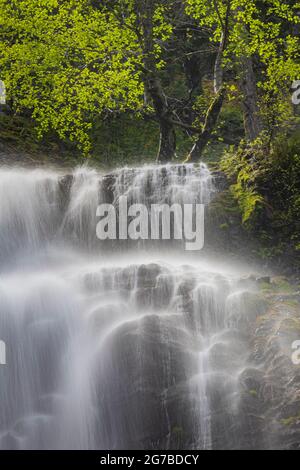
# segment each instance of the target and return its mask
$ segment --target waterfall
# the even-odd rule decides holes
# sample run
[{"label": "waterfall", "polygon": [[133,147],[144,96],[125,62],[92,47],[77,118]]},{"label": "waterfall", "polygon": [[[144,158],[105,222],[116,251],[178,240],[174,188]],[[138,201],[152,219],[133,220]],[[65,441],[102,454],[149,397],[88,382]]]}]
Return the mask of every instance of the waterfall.
[{"label": "waterfall", "polygon": [[203,449],[243,447],[242,436],[251,431],[251,425],[241,405],[239,377],[249,364],[249,321],[264,309],[252,282],[241,282],[241,273],[234,269],[225,269],[197,254],[187,257],[181,246],[168,253],[164,244],[153,252],[147,247],[127,246],[118,251],[115,244],[103,244],[96,240],[96,208],[100,202],[117,203],[121,196],[127,196],[129,203],[143,203],[149,206],[154,203],[209,204],[215,192],[213,177],[205,164],[152,166],[117,170],[108,175],[86,168],[80,168],[67,175],[55,170],[40,170],[0,168],[0,338],[6,345],[6,365],[0,365],[0,449]]}]

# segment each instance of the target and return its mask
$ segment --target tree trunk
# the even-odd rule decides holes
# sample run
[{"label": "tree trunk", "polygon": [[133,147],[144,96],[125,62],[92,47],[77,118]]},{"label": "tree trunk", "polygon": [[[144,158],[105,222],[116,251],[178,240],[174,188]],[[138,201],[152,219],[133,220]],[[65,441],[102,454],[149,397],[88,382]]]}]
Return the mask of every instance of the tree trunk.
[{"label": "tree trunk", "polygon": [[221,17],[217,2],[213,1],[216,14],[219,18],[222,29],[222,33],[214,69],[214,88],[216,96],[213,102],[207,112],[203,129],[186,160],[188,162],[199,162],[205,148],[208,143],[215,128],[222,108],[226,93],[225,87],[223,85],[223,77],[224,73],[223,68],[223,56],[227,46],[229,31],[229,23],[231,11],[231,0],[227,0],[226,5],[226,13],[224,19]]},{"label": "tree trunk", "polygon": [[174,126],[172,123],[172,115],[165,95],[159,77],[157,77],[156,72],[148,73],[145,84],[146,84],[147,91],[151,97],[160,129],[160,140],[157,158],[157,161],[162,163],[171,161],[176,156],[176,135]]},{"label": "tree trunk", "polygon": [[246,136],[250,141],[253,141],[259,136],[263,129],[263,124],[259,112],[258,102],[258,98],[255,75],[253,67],[253,62],[251,57],[247,57],[242,60],[243,74],[242,78],[240,82],[240,87],[243,94],[243,99],[242,103],[244,118],[244,124]]},{"label": "tree trunk", "polygon": [[160,121],[160,137],[159,148],[157,158],[158,163],[170,162],[174,158],[176,150],[176,134],[173,125],[169,123],[169,121],[164,119]]},{"label": "tree trunk", "polygon": [[207,145],[216,126],[222,107],[225,97],[225,90],[223,87],[219,92],[212,104],[208,110],[202,132],[197,140],[194,145],[190,153],[187,158],[186,162],[198,162],[200,159],[206,146]]},{"label": "tree trunk", "polygon": [[160,139],[157,160],[159,162],[169,162],[175,157],[176,151],[176,139],[174,126],[171,119],[172,115],[167,99],[164,92],[157,68],[154,48],[153,25],[153,18],[156,4],[154,0],[136,0],[137,23],[142,32],[142,39],[144,67],[144,81],[147,94],[151,97],[156,116],[160,127]]},{"label": "tree trunk", "polygon": [[231,6],[232,0],[227,0],[226,10],[226,14],[224,20],[222,17],[219,10],[218,3],[214,0],[213,3],[215,8],[215,12],[219,19],[222,30],[221,38],[218,51],[215,63],[214,72],[214,90],[217,95],[221,89],[223,85],[223,77],[224,73],[223,68],[223,56],[227,46],[229,33],[229,23],[231,11]]},{"label": "tree trunk", "polygon": [[216,59],[214,69],[214,90],[216,94],[218,93],[221,88],[223,84],[223,69],[222,65],[223,59],[223,55],[226,43],[225,42],[225,36],[223,32],[222,35],[221,40]]}]

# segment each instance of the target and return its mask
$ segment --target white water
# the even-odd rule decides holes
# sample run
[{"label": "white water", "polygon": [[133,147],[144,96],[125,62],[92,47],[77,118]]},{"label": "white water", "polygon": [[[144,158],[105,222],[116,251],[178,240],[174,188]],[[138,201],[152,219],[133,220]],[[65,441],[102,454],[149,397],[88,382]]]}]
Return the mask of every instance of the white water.
[{"label": "white water", "polygon": [[[243,331],[245,318],[259,307],[249,297],[248,287],[241,288],[240,273],[217,267],[200,256],[187,258],[179,251],[166,254],[165,249],[144,253],[135,249],[117,253],[109,247],[96,243],[96,206],[108,197],[103,177],[94,170],[78,169],[70,179],[54,171],[34,170],[0,169],[0,337],[7,345],[7,366],[0,366],[0,449],[67,449],[188,448],[206,449],[213,448],[220,432],[237,419],[239,398],[238,376],[247,365],[248,350]],[[123,169],[114,174],[110,197],[116,202],[121,195],[127,195],[131,202],[153,203],[170,202],[210,202],[214,189],[212,175],[204,166],[176,166]],[[237,445],[238,437],[231,436],[228,443],[225,437],[224,448]]]}]

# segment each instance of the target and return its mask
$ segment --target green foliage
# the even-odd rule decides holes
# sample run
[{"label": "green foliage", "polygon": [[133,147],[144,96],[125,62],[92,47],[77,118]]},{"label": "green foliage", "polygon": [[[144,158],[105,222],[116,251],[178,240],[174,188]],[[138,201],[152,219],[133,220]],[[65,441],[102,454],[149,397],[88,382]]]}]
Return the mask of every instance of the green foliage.
[{"label": "green foliage", "polygon": [[227,143],[234,144],[238,145],[241,140],[245,137],[243,121],[243,116],[240,108],[237,104],[233,105],[229,103],[224,106],[221,112],[216,132],[220,141]]},{"label": "green foliage", "polygon": [[[264,202],[262,195],[258,193],[256,182],[256,178],[259,171],[257,164],[257,162],[264,158],[262,151],[258,146],[254,151],[254,147],[248,148],[242,145],[236,151],[234,150],[227,151],[222,158],[221,164],[221,168],[229,178],[234,181],[230,188],[234,198],[238,201],[242,214],[243,223],[249,222],[253,216],[262,206]],[[253,153],[255,150],[255,157],[253,157]]]},{"label": "green foliage", "polygon": [[299,219],[300,203],[300,136],[297,132],[288,137],[284,135],[278,136],[271,146],[266,145],[264,137],[260,139],[252,145],[243,144],[236,150],[232,149],[223,156],[221,166],[231,182],[231,192],[239,204],[247,230],[257,233],[262,244],[260,248],[260,256],[266,258],[279,256],[288,250],[294,253],[294,263],[299,258],[297,254],[300,241]]},{"label": "green foliage", "polygon": [[299,425],[300,419],[300,412],[299,415],[295,416],[293,416],[286,418],[280,420],[280,423],[285,426],[292,426]]},{"label": "green foliage", "polygon": [[239,176],[239,180],[237,184],[232,186],[234,196],[239,202],[243,215],[243,223],[248,222],[251,217],[256,211],[258,206],[263,203],[263,198],[253,190],[251,190],[248,188],[245,189],[244,182],[243,180],[245,175],[241,175],[243,177]]},{"label": "green foliage", "polygon": [[30,150],[34,150],[36,146],[35,137],[36,137],[35,133],[34,128],[31,121],[30,122],[27,118],[21,117],[10,118],[0,113],[0,142],[6,142],[8,146],[11,145],[17,148],[24,146],[24,142],[26,142]]},{"label": "green foliage", "polygon": [[[255,0],[230,0],[231,8],[229,48],[227,53],[228,59],[233,55],[234,60],[240,57],[257,55],[266,66],[265,77],[270,81],[270,85],[278,91],[281,83],[287,79],[291,81],[299,76],[300,65],[297,61],[299,57],[300,38],[293,34],[292,25],[300,24],[299,11],[299,2],[282,2],[282,0],[268,0],[262,3]],[[212,1],[204,0],[187,0],[188,10],[201,24],[212,27],[214,31],[212,40],[218,43],[220,40],[228,2],[221,0]]]},{"label": "green foliage", "polygon": [[[96,118],[90,135],[93,143],[92,159],[108,167],[135,164],[140,164],[141,162],[152,162],[157,152],[157,143],[159,139],[159,130],[157,124],[154,120],[136,116],[136,115],[128,113],[110,117],[104,121],[100,118]],[[191,139],[183,132],[177,132],[177,157],[180,162],[191,146]]]},{"label": "green foliage", "polygon": [[108,113],[130,109],[139,110],[142,104],[143,89],[138,68],[140,63],[139,48],[135,35],[130,29],[120,28],[118,21],[108,11],[93,8],[88,0],[46,0],[0,0],[0,63],[1,75],[6,83],[8,98],[17,112],[23,109],[32,110],[32,115],[37,123],[40,138],[50,129],[56,130],[63,139],[67,137],[79,143],[84,153],[88,153],[90,149],[89,133],[94,117]]},{"label": "green foliage", "polygon": [[[268,130],[272,133],[289,119],[293,119],[290,92],[292,81],[300,78],[300,40],[299,35],[295,34],[300,22],[299,11],[299,2],[290,2],[279,0],[267,0],[261,3],[254,0],[229,0],[231,5],[230,18],[230,27],[228,39],[228,46],[225,52],[224,67],[233,74],[237,83],[243,67],[243,58],[252,56],[260,65],[257,77],[257,85],[260,90],[260,109]],[[210,26],[212,30],[211,41],[217,46],[220,41],[228,2],[221,0],[212,1],[206,0],[187,0],[188,12],[196,18],[201,25]],[[230,82],[229,89],[234,85]]]},{"label": "green foliage", "polygon": [[37,139],[37,131],[33,121],[26,116],[15,115],[13,116],[0,114],[0,151],[8,157],[4,160],[8,162],[12,153],[14,156],[14,163],[24,158],[24,162],[49,163],[60,164],[64,165],[66,163],[74,165],[82,158],[74,143],[66,140],[62,142],[55,133],[49,133],[41,139]]},{"label": "green foliage", "polygon": [[[135,116],[138,128],[142,117],[154,116],[153,103],[144,88],[148,71],[160,79],[168,104],[168,110],[176,121],[201,129],[207,108],[212,99],[212,69],[225,21],[227,1],[187,0],[180,2],[173,0],[104,0],[100,2],[93,0],[0,0],[0,62],[1,78],[5,81],[9,105],[14,113],[30,115],[34,119],[39,139],[53,131],[63,140],[75,142],[85,155],[93,153],[95,130],[101,120],[104,129],[107,122],[124,115]],[[270,134],[293,120],[290,92],[291,81],[300,77],[300,41],[294,30],[299,27],[299,2],[242,0],[231,0],[228,42],[224,55],[223,65],[229,73],[225,77],[228,95],[219,123],[212,135],[205,157],[211,160],[217,158],[234,133],[233,144],[238,144],[243,135],[240,104],[243,98],[239,85],[244,57],[251,57],[255,59],[257,84],[260,89],[260,110]],[[261,203],[254,192],[248,193],[244,199],[243,211],[246,222]],[[185,138],[177,128],[179,138],[188,151],[198,134],[192,131]],[[245,186],[244,178],[248,175],[241,176],[242,181],[237,182],[236,190],[240,195]],[[145,23],[150,31],[145,34]],[[203,85],[205,80],[208,84],[205,91]]]},{"label": "green foliage", "polygon": [[106,166],[136,164],[142,161],[153,161],[153,157],[157,151],[158,131],[157,125],[154,121],[146,122],[141,118],[139,119],[134,116],[128,115],[119,115],[106,120],[96,119],[91,132],[91,136],[93,143],[93,158]]}]

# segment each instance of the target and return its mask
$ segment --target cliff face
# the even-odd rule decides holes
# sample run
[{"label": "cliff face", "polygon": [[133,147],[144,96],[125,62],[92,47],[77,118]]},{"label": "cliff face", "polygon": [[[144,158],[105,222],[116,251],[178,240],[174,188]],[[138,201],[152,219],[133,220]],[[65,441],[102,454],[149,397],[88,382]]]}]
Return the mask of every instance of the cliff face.
[{"label": "cliff face", "polygon": [[[242,268],[233,267],[234,243],[250,250],[241,234],[242,226],[235,224],[236,212],[215,188],[211,174],[206,166],[153,166],[138,168],[124,168],[107,175],[87,168],[65,171],[0,168],[0,187],[0,316],[1,338],[9,344],[10,363],[4,383],[4,394],[0,402],[0,448],[6,448],[207,449],[291,449],[299,447],[300,367],[292,344],[300,339],[300,293],[297,281],[290,282],[285,278],[253,274],[241,254]],[[98,242],[95,234],[97,205],[101,202],[114,203],[124,193],[131,202],[141,201],[147,205],[154,202],[191,200],[202,201],[207,207],[207,250],[188,257],[180,245],[160,245],[158,253],[140,245],[124,245],[117,250],[115,241]],[[231,239],[226,238],[220,225],[222,220],[230,226]],[[220,264],[220,253],[225,259]],[[217,218],[214,205],[218,206]]]},{"label": "cliff face", "polygon": [[[243,298],[242,304],[232,305],[232,320],[238,326],[239,338],[235,348],[230,353],[220,346],[214,348],[211,360],[213,364],[219,364],[236,377],[240,396],[236,409],[232,410],[229,396],[225,398],[223,392],[213,385],[211,403],[211,445],[215,448],[268,448],[291,449],[299,448],[300,436],[300,365],[294,364],[292,360],[294,342],[300,339],[300,294],[298,282],[293,278],[291,285],[285,277],[261,278],[252,277],[240,281],[241,288],[253,285],[261,292],[257,298],[250,294]],[[254,259],[259,244],[244,230],[241,224],[239,211],[227,193],[227,183],[222,174],[215,174],[215,183],[218,189],[208,209],[206,223],[206,249],[211,254],[226,253],[235,259],[239,256],[243,259]],[[143,444],[149,446],[157,445],[163,447],[169,445],[174,448],[190,446],[191,440],[192,424],[191,417],[194,412],[184,400],[178,400],[183,385],[177,385],[168,400],[172,432],[167,444],[167,423],[161,420],[151,412],[151,407],[144,411],[149,433],[144,438]],[[160,360],[167,352],[163,344],[158,344],[155,332],[159,331],[159,327],[154,317],[147,320],[149,329],[154,333],[149,336],[147,343],[147,354],[158,362],[145,366],[144,373],[149,374],[148,381],[152,382],[152,374],[156,377],[158,389],[152,391],[148,398],[154,409],[163,410],[158,384],[164,381]],[[148,271],[146,267],[140,281],[142,288],[139,294],[141,305],[155,293],[156,280],[160,273],[160,268],[155,266]],[[195,281],[191,278],[180,286],[183,304],[182,309],[188,317],[194,314],[192,296]],[[102,196],[106,202],[113,203],[113,192],[117,176],[113,173],[104,177],[102,183]],[[156,298],[155,304],[159,309],[169,303],[172,288],[172,282],[166,290],[164,297]],[[182,380],[182,372],[175,348],[173,352],[176,381]],[[66,177],[61,183],[61,187],[68,191],[68,187],[71,183],[71,177]],[[235,344],[236,340],[234,335],[225,339]],[[242,356],[244,362],[242,366],[238,364]],[[119,353],[121,358],[125,351],[121,349]],[[172,336],[171,324],[168,332]],[[126,387],[130,387],[133,379]]]},{"label": "cliff face", "polygon": [[251,343],[251,357],[253,361],[259,368],[259,373],[248,377],[247,380],[253,380],[255,394],[246,401],[250,411],[258,415],[262,421],[261,426],[263,433],[267,438],[265,442],[266,447],[278,449],[300,449],[300,374],[299,355],[295,351],[296,343],[300,338],[300,292],[267,294],[269,306],[265,314],[258,319]]},{"label": "cliff face", "polygon": [[[185,266],[176,281],[176,273],[157,264],[133,266],[119,272],[117,283],[107,282],[112,273],[106,272],[106,286],[113,285],[122,291],[124,302],[133,294],[139,314],[146,311],[153,313],[114,329],[106,345],[105,356],[109,361],[99,364],[98,391],[103,400],[98,403],[102,421],[115,423],[105,435],[107,447],[114,439],[118,448],[179,449],[299,449],[300,367],[292,362],[292,343],[300,337],[300,294],[279,278],[241,278],[234,287],[227,277],[204,274],[205,279],[199,280],[199,273]],[[92,291],[99,294],[103,288],[103,275],[100,271],[84,280]],[[94,320],[101,329],[101,309],[94,312]],[[205,354],[201,352],[204,343],[207,347]],[[114,408],[104,405],[113,401]],[[115,307],[110,314],[118,316]],[[135,285],[134,294],[129,291]]]}]

